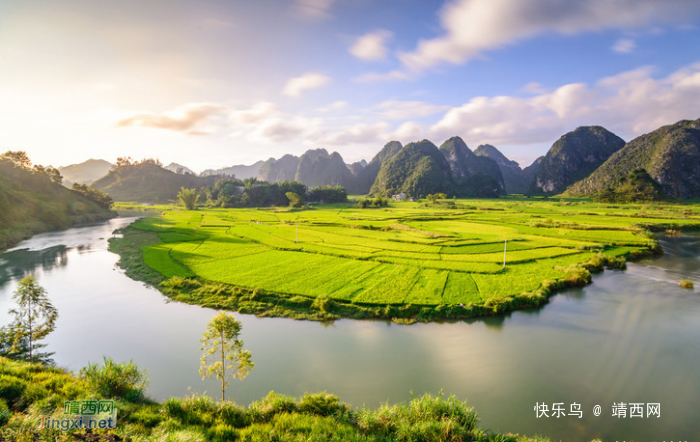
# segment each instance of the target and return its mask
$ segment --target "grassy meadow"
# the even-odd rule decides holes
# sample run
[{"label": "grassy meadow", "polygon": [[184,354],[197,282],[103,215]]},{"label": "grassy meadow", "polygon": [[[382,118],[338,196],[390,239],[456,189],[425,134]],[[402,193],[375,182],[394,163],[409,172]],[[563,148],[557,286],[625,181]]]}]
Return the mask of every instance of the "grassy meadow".
[{"label": "grassy meadow", "polygon": [[[429,205],[413,202],[394,202],[388,208],[360,209],[349,203],[298,209],[283,208],[182,210],[162,205],[160,215],[138,220],[126,231],[127,239],[139,234],[147,241],[135,243],[142,254],[137,260],[134,251],[122,254],[122,266],[128,268],[142,258],[142,265],[157,272],[150,282],[165,281],[166,292],[177,299],[202,304],[202,300],[176,294],[177,290],[208,285],[208,291],[240,289],[250,297],[295,300],[337,315],[359,317],[356,313],[331,312],[337,306],[385,306],[385,313],[369,317],[396,317],[390,309],[411,306],[405,317],[419,315],[421,306],[444,311],[437,317],[468,317],[543,304],[553,289],[590,282],[590,272],[607,267],[624,268],[624,260],[660,251],[653,232],[700,227],[700,207],[692,205],[608,205],[579,200],[512,199],[492,200],[451,200]],[[507,239],[506,265],[504,270],[504,247]],[[242,306],[216,305],[237,309]]]}]

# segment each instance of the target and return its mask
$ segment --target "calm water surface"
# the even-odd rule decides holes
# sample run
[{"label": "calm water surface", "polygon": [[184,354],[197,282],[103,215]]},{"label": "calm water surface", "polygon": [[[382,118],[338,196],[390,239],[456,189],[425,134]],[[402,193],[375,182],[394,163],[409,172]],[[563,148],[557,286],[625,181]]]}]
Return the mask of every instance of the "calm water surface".
[{"label": "calm water surface", "polygon": [[[545,308],[512,313],[505,317],[454,323],[399,326],[385,322],[343,320],[328,324],[240,315],[245,345],[252,352],[256,367],[244,381],[233,381],[228,393],[237,403],[247,404],[266,395],[270,390],[294,396],[325,390],[356,406],[408,401],[413,394],[446,392],[468,400],[481,416],[481,427],[495,431],[545,435],[555,440],[578,441],[598,437],[608,440],[700,440],[700,421],[697,406],[700,395],[700,291],[677,288],[676,282],[684,277],[700,281],[700,237],[687,236],[663,240],[666,256],[650,262],[630,265],[626,272],[608,271],[594,277],[593,285],[557,294]],[[198,373],[199,339],[214,311],[172,302],[153,289],[129,279],[115,266],[117,256],[106,251],[107,240],[115,229],[131,222],[133,218],[120,218],[98,225],[36,236],[0,256],[0,325],[9,322],[8,309],[14,306],[11,297],[20,278],[33,272],[60,312],[56,331],[45,340],[58,365],[77,371],[89,362],[99,362],[105,354],[119,361],[132,359],[151,376],[149,394],[158,399],[206,391],[216,396],[218,388],[214,381],[202,381]],[[661,403],[661,418],[611,418],[613,402]],[[582,404],[583,417],[535,418],[534,404],[564,402],[567,412],[572,402]],[[596,418],[592,412],[594,405],[602,406],[602,415]]]}]

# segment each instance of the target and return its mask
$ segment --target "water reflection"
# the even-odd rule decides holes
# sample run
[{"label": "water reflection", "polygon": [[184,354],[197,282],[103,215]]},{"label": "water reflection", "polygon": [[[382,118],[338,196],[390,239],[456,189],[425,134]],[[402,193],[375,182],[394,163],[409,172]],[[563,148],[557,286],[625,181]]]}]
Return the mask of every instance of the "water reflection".
[{"label": "water reflection", "polygon": [[37,269],[48,271],[56,267],[65,267],[68,263],[68,256],[67,252],[71,250],[64,245],[58,245],[39,250],[20,249],[7,252],[1,255],[0,264],[0,288],[12,280],[20,280],[30,274],[35,274]]}]

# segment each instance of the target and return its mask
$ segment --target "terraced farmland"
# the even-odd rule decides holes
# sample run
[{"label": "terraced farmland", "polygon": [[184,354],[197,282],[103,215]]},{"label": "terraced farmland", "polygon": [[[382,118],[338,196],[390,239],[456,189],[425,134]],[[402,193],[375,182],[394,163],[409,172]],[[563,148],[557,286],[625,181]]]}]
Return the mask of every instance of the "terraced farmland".
[{"label": "terraced farmland", "polygon": [[[362,304],[483,305],[493,298],[511,297],[536,292],[545,280],[561,280],[571,273],[572,267],[599,257],[614,257],[647,251],[655,243],[646,230],[655,226],[662,230],[681,225],[688,227],[700,226],[700,211],[693,206],[607,206],[585,202],[554,202],[523,200],[499,200],[495,201],[457,201],[455,208],[424,207],[416,203],[396,203],[387,209],[360,209],[347,205],[334,205],[302,210],[279,208],[257,209],[203,209],[196,211],[167,210],[160,216],[138,220],[132,227],[155,232],[163,243],[143,247],[144,263],[166,277],[197,277],[202,280],[285,295],[312,297],[326,296],[339,302]],[[506,239],[507,247],[505,270],[503,264]]]}]

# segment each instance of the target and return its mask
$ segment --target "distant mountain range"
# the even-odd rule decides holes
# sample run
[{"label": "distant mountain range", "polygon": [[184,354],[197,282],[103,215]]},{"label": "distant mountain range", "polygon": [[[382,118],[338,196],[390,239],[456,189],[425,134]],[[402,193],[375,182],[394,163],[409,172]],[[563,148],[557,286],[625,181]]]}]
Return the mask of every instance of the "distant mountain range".
[{"label": "distant mountain range", "polygon": [[187,174],[196,175],[196,173],[187,167],[173,162],[166,166],[164,166],[164,169],[171,171],[178,174]]},{"label": "distant mountain range", "polygon": [[260,168],[264,163],[263,161],[259,161],[251,165],[235,165],[230,167],[218,169],[208,169],[199,174],[202,176],[219,175],[234,176],[239,179],[254,178],[258,178]]},{"label": "distant mountain range", "polygon": [[[254,178],[270,182],[297,181],[312,187],[324,185],[341,185],[351,194],[378,194],[391,195],[402,192],[417,198],[437,192],[458,196],[491,197],[506,194],[554,195],[567,191],[567,195],[594,196],[624,178],[629,186],[630,177],[646,182],[645,175],[633,171],[644,168],[668,196],[680,198],[700,198],[700,120],[678,122],[639,137],[629,143],[601,126],[583,126],[565,134],[555,142],[546,154],[524,169],[491,145],[481,145],[472,152],[460,137],[451,137],[439,147],[427,140],[403,145],[397,141],[390,141],[370,160],[347,164],[339,153],[320,149],[309,150],[300,156],[286,155],[253,164],[206,170],[198,177],[188,168],[177,163],[109,178],[112,165],[104,160],[92,160],[60,169],[65,181],[87,183],[97,181],[94,186],[108,193],[117,200],[160,201],[173,198],[181,186],[200,187],[208,185],[223,175],[239,179]],[[146,172],[155,174],[158,179],[145,177]],[[142,187],[145,182],[152,188],[148,191]]]},{"label": "distant mountain range", "polygon": [[70,188],[73,183],[86,184],[90,184],[95,181],[106,175],[112,167],[112,163],[99,159],[90,159],[85,162],[57,168],[63,177],[63,185]]}]

